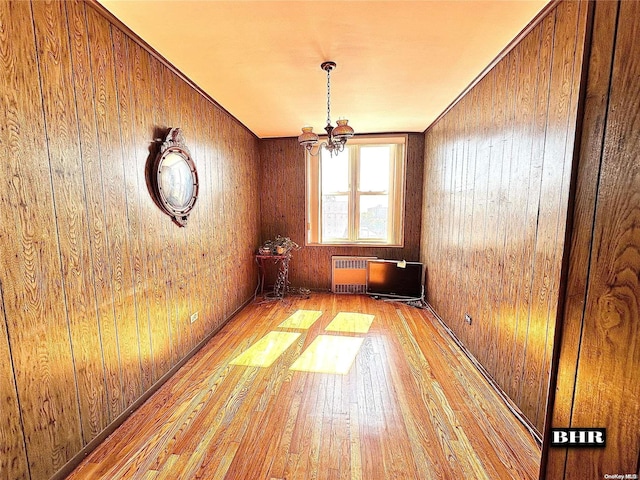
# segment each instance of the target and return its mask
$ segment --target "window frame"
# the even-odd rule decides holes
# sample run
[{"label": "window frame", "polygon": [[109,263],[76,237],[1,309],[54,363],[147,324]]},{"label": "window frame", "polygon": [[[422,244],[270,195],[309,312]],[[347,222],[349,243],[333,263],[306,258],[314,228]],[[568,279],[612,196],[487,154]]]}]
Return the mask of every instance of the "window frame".
[{"label": "window frame", "polygon": [[[347,246],[370,247],[404,247],[404,230],[407,148],[408,134],[396,135],[376,135],[358,136],[349,140],[346,147],[349,151],[349,192],[336,192],[336,194],[348,195],[349,206],[348,211],[348,238],[344,239],[339,238],[334,241],[322,241],[322,217],[321,155],[313,156],[307,152],[305,156],[305,246]],[[360,147],[365,146],[388,145],[396,145],[395,155],[390,164],[389,211],[386,242],[379,238],[373,239],[358,239],[360,216],[360,197],[382,193],[370,191],[364,192],[359,190]]]}]

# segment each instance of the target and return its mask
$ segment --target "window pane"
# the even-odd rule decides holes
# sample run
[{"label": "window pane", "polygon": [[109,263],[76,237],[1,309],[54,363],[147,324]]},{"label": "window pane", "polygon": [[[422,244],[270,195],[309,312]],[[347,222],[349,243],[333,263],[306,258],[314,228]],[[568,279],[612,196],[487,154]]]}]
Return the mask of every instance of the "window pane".
[{"label": "window pane", "polygon": [[348,195],[323,195],[322,200],[322,241],[329,241],[333,239],[344,239],[348,238]]},{"label": "window pane", "polygon": [[348,148],[338,154],[330,155],[328,151],[322,148],[321,158],[322,180],[322,194],[341,192],[345,192],[349,190],[349,175]]},{"label": "window pane", "polygon": [[370,238],[387,238],[388,217],[389,203],[388,195],[360,195],[360,214],[359,237],[363,239]]},{"label": "window pane", "polygon": [[389,187],[389,166],[391,150],[391,146],[362,146],[360,149],[360,168],[359,189],[364,192],[369,191],[388,191]]}]

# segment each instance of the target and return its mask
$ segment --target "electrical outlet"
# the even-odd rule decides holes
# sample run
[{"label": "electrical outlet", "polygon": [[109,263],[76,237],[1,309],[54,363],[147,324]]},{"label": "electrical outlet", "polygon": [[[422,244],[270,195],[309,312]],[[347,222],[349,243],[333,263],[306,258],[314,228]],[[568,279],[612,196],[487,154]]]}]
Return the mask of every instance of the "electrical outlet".
[{"label": "electrical outlet", "polygon": [[472,323],[472,319],[470,315],[469,314],[465,314],[464,319],[467,324],[471,325]]},{"label": "electrical outlet", "polygon": [[192,314],[190,318],[190,322],[193,323],[198,319],[198,312],[196,312]]}]

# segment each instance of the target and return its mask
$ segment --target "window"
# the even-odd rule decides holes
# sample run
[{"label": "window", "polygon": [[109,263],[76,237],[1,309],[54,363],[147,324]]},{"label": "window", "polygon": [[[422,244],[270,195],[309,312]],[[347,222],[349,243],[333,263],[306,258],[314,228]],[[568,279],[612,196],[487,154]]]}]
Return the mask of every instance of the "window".
[{"label": "window", "polygon": [[332,156],[324,148],[317,157],[307,154],[307,245],[346,245],[403,246],[404,186],[406,136],[389,137],[361,137],[350,139],[344,151]]}]

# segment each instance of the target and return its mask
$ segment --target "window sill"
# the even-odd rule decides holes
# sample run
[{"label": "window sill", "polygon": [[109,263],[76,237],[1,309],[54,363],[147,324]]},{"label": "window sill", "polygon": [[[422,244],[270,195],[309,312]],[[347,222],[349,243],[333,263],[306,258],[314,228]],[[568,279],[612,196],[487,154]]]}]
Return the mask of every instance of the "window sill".
[{"label": "window sill", "polygon": [[350,247],[365,248],[369,247],[372,248],[402,248],[405,246],[402,244],[372,243],[330,243],[305,243],[305,246],[314,247]]}]

